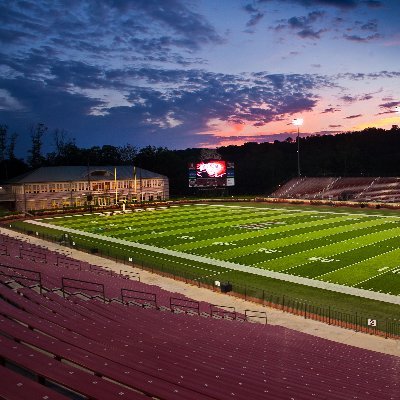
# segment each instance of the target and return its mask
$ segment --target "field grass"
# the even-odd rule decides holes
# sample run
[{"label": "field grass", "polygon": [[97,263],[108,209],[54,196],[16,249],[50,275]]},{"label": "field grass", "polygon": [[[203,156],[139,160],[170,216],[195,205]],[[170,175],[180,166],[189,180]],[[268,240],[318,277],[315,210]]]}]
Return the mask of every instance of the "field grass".
[{"label": "field grass", "polygon": [[[292,275],[400,296],[400,215],[392,211],[338,209],[275,205],[254,203],[250,205],[246,203],[234,205],[192,205],[109,216],[89,215],[47,218],[41,221],[54,225],[61,235],[63,226],[104,236],[101,246],[111,248],[118,253],[132,256],[156,265],[172,264],[175,272],[193,277],[235,282],[263,290],[287,294],[316,303],[329,304],[349,309],[360,309],[377,314],[382,313],[382,304],[386,304],[384,313],[396,318],[399,313],[399,306],[323,290],[246,273],[218,266],[185,259],[185,254],[197,255],[224,262],[229,262]],[[121,245],[112,244],[107,240],[108,236],[180,252],[182,257],[170,257],[140,249],[128,249]],[[74,241],[87,242],[87,247],[100,245],[89,238],[74,234]]]}]

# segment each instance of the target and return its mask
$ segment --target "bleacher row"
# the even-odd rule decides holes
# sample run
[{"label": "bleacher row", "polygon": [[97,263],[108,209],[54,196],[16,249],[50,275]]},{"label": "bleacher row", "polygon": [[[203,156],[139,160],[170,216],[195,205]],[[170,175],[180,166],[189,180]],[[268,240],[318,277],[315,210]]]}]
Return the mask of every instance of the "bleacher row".
[{"label": "bleacher row", "polygon": [[[185,297],[116,274],[100,273],[101,268],[71,259],[70,265],[66,256],[62,264],[58,255],[44,248],[1,236],[2,250],[0,276],[0,361],[0,399],[147,399],[272,399],[276,400],[327,399],[398,399],[400,368],[399,358],[348,346],[294,331],[283,327],[201,317],[184,313],[161,312],[154,308],[129,306],[119,301],[104,302],[102,298],[77,295],[63,297],[58,289],[62,278],[78,280],[82,278],[104,286],[104,291],[109,298],[117,297],[124,288],[153,290],[166,310],[170,304],[166,299],[174,296]],[[44,290],[40,291],[31,281],[26,288],[19,277],[23,268],[41,274]],[[210,305],[204,302],[201,307],[205,311]]]},{"label": "bleacher row", "polygon": [[345,177],[334,178],[334,177],[321,178],[309,177],[311,178],[302,177],[300,178],[295,178],[286,183],[273,193],[269,197],[281,198],[327,199],[340,200],[340,199],[362,201],[396,202],[400,201],[400,178],[396,177],[359,177],[355,178]]},{"label": "bleacher row", "polygon": [[[66,287],[70,293],[77,292],[91,296],[97,295],[101,298],[113,299],[121,297],[121,291],[128,298],[133,296],[139,302],[141,297],[143,305],[166,309],[171,308],[171,299],[191,300],[179,293],[164,290],[155,285],[146,284],[129,278],[138,279],[138,274],[131,269],[121,270],[119,274],[107,268],[74,259],[70,256],[67,248],[59,248],[63,253],[58,252],[4,235],[0,235],[0,274],[17,277],[9,273],[11,269],[30,285],[34,285],[37,281],[35,273],[40,273],[42,286],[50,290],[56,290]],[[205,302],[198,302],[198,312],[205,314],[210,313],[210,304]]]}]

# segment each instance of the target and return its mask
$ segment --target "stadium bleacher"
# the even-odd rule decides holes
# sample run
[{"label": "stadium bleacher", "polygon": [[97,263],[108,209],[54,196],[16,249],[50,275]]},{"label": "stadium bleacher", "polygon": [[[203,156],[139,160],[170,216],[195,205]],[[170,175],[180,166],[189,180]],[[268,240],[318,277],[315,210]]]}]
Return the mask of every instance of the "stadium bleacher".
[{"label": "stadium bleacher", "polygon": [[289,199],[294,198],[311,199],[350,200],[361,201],[398,202],[400,199],[400,178],[396,177],[358,177],[320,178],[312,177],[308,178],[303,177],[292,179],[274,192],[269,196],[275,198],[285,198]]},{"label": "stadium bleacher", "polygon": [[[81,292],[92,294],[96,289],[93,285],[97,284],[104,287],[104,296],[108,298],[120,298],[122,288],[128,291],[150,293],[155,295],[158,307],[170,307],[171,301],[171,297],[176,297],[190,300],[178,293],[170,292],[162,289],[154,285],[150,285],[134,280],[128,279],[125,273],[120,274],[96,265],[72,259],[72,258],[26,242],[13,240],[9,241],[7,235],[0,235],[0,244],[3,239],[7,245],[5,251],[8,254],[0,254],[0,274],[4,270],[14,267],[24,270],[35,271],[41,274],[42,285],[51,290],[61,288],[66,285],[73,286],[76,281],[86,282],[90,282],[92,285],[78,285],[77,289]],[[33,272],[24,272],[24,281],[35,283],[35,277]],[[199,302],[199,313],[205,312],[208,313],[210,308],[209,304],[205,302]],[[68,278],[71,282],[66,281]]]},{"label": "stadium bleacher", "polygon": [[[399,382],[392,378],[400,373],[399,358],[349,346],[277,326],[202,317],[185,313],[164,312],[152,307],[148,308],[129,306],[121,301],[109,301],[121,295],[121,289],[154,291],[163,310],[169,310],[171,296],[183,296],[111,273],[82,262],[60,262],[57,253],[20,241],[1,238],[7,247],[7,253],[0,256],[1,267],[0,300],[0,346],[3,376],[9,378],[0,382],[0,398],[25,398],[29,389],[29,398],[62,399],[66,398],[119,399],[261,399],[365,399],[398,400]],[[105,302],[101,297],[68,293],[65,299],[60,290],[63,278],[92,282],[104,286]],[[21,257],[21,247],[46,256],[33,259]],[[35,272],[40,274],[42,292],[37,285]],[[210,304],[202,303],[201,310],[209,309]]]}]

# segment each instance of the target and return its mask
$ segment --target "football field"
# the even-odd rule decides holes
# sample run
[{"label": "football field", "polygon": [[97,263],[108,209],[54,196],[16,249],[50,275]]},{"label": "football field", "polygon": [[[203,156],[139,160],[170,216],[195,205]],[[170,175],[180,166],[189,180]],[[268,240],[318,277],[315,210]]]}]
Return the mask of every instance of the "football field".
[{"label": "football field", "polygon": [[258,206],[195,204],[155,208],[119,215],[98,214],[50,218],[43,218],[43,222],[80,231],[151,246],[176,252],[190,257],[197,256],[211,260],[209,269],[188,263],[187,268],[203,268],[205,276],[218,278],[221,273],[218,264],[224,271],[229,263],[305,278],[394,295],[400,295],[400,216],[393,214],[344,211],[324,211],[320,209],[298,208],[279,206]]}]

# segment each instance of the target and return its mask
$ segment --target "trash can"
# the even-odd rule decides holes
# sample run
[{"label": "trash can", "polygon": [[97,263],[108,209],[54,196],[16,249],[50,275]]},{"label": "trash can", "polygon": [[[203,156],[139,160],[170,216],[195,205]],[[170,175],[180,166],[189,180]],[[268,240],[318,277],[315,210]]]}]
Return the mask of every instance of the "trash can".
[{"label": "trash can", "polygon": [[226,293],[232,291],[232,284],[228,282],[221,282],[220,286],[221,290],[222,293]]}]

